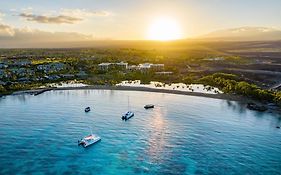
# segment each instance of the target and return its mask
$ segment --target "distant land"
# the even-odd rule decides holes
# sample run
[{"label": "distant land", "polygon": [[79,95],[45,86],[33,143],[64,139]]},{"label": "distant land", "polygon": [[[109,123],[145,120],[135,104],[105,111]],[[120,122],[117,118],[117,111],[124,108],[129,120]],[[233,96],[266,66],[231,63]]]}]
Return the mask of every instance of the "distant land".
[{"label": "distant land", "polygon": [[281,30],[273,28],[261,27],[241,27],[239,28],[235,28],[220,30],[215,31],[205,35],[198,37],[201,39],[218,40],[227,41],[225,40],[232,41],[264,41],[277,40],[281,40]]},{"label": "distant land", "polygon": [[140,40],[122,40],[100,39],[94,37],[89,35],[86,35],[74,32],[73,33],[61,32],[49,32],[38,30],[33,30],[13,28],[9,26],[5,25],[0,25],[0,48],[66,48],[99,47],[118,47],[116,48],[125,47],[133,47],[131,48],[148,47],[148,48],[155,47],[164,46],[169,48],[175,45],[189,45],[192,43],[200,42],[221,41],[232,41],[236,42],[243,41],[267,41],[277,41],[281,40],[281,30],[273,28],[261,27],[244,27],[227,29],[215,31],[208,34],[193,38],[184,39],[164,42],[160,41]]}]

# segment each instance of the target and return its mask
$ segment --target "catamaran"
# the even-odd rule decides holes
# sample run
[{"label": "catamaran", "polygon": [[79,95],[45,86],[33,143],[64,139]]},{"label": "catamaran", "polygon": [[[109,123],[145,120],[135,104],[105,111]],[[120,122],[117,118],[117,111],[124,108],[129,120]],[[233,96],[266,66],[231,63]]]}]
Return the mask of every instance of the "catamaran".
[{"label": "catamaran", "polygon": [[129,119],[134,116],[134,112],[130,111],[129,108],[130,108],[129,105],[129,96],[128,99],[128,111],[124,114],[122,116],[122,120],[126,120],[125,121]]},{"label": "catamaran", "polygon": [[98,136],[93,134],[91,134],[85,137],[80,140],[78,140],[78,145],[81,145],[85,148],[91,145],[96,143],[102,139]]}]

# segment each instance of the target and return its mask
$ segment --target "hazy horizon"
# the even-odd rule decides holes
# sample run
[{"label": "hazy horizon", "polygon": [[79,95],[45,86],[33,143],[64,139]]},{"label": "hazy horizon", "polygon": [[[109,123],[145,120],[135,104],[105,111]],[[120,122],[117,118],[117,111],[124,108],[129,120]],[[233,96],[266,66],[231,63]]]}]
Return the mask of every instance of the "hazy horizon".
[{"label": "hazy horizon", "polygon": [[18,47],[23,44],[17,42],[25,43],[30,47],[38,47],[38,44],[43,45],[47,43],[72,42],[85,42],[105,40],[142,40],[157,40],[164,41],[203,38],[225,38],[231,40],[277,40],[281,39],[281,24],[280,20],[281,12],[278,7],[281,7],[281,1],[275,0],[266,1],[262,0],[253,1],[231,0],[224,1],[220,0],[198,0],[153,1],[143,0],[137,1],[121,0],[123,1],[112,0],[104,2],[86,0],[69,2],[65,0],[40,2],[33,0],[26,2],[19,2],[12,0],[1,3],[0,12],[0,47]]}]

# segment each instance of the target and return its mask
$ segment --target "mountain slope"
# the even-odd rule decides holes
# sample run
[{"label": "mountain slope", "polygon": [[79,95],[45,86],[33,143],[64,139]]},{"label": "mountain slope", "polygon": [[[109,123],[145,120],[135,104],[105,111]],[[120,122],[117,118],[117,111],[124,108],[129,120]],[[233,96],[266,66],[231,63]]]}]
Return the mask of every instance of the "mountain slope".
[{"label": "mountain slope", "polygon": [[274,40],[281,40],[281,30],[276,29],[272,28],[260,27],[243,27],[239,28],[235,28],[222,30],[215,31],[203,36],[199,37],[199,39],[209,39],[224,40],[228,40],[247,41],[255,41]]}]

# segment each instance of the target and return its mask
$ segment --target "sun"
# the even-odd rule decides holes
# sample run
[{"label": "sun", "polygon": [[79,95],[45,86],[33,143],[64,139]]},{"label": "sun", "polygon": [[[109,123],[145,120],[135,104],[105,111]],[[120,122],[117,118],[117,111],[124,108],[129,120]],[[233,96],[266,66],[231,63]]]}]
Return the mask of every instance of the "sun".
[{"label": "sun", "polygon": [[150,40],[157,40],[164,41],[181,39],[182,38],[181,29],[177,22],[177,21],[174,20],[170,18],[159,18],[153,22],[149,28],[148,33],[148,37],[146,37]]}]

